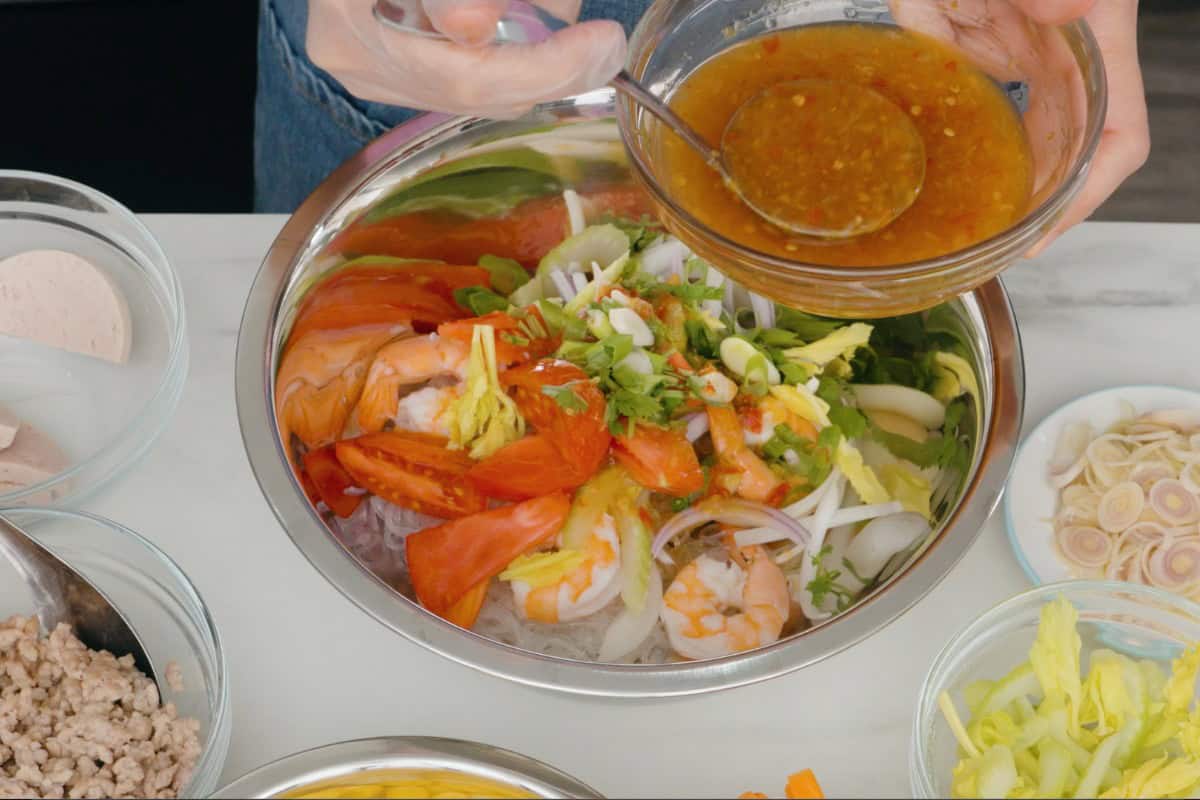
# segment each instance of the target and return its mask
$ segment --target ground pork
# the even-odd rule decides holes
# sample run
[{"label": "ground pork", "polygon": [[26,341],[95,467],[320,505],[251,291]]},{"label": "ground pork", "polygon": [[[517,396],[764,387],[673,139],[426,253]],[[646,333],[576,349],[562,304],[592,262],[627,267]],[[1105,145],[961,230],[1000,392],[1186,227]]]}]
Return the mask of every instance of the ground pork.
[{"label": "ground pork", "polygon": [[[156,685],[135,668],[131,655],[118,659],[108,652],[88,650],[67,625],[60,625],[47,637],[40,637],[37,619],[17,616],[0,623],[0,798],[175,798],[188,783],[202,750],[196,720],[180,719],[173,704],[161,705]],[[167,667],[168,677],[177,678],[178,668]]]}]

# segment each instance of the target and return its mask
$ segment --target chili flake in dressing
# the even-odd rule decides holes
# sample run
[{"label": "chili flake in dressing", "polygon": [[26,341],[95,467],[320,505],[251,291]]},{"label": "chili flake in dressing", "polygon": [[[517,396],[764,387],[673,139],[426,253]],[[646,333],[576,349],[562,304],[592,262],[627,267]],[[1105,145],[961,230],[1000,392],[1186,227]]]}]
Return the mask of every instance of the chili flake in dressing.
[{"label": "chili flake in dressing", "polygon": [[[776,84],[808,80],[850,83],[869,88],[906,114],[920,135],[925,151],[924,179],[915,202],[892,223],[875,232],[847,239],[816,239],[787,232],[756,215],[685,142],[671,135],[662,136],[661,174],[672,197],[706,225],[742,245],[786,259],[835,266],[883,266],[936,257],[968,247],[1004,230],[1024,216],[1031,194],[1032,161],[1024,130],[1016,109],[999,87],[955,50],[927,36],[891,26],[877,24],[835,23],[787,30],[743,42],[711,58],[686,79],[671,98],[671,106],[707,140],[718,143],[734,115],[746,103]],[[880,146],[867,126],[841,125],[848,132],[841,146],[860,155],[853,173],[832,199],[859,202],[859,193],[881,192],[880,181],[904,180],[912,165],[881,159],[874,169],[866,168]],[[782,124],[762,133],[763,142],[777,135],[785,140],[779,145],[803,152],[822,128],[788,130]],[[799,163],[795,153],[778,160],[782,164]],[[794,185],[794,179],[784,178],[780,185]]]}]

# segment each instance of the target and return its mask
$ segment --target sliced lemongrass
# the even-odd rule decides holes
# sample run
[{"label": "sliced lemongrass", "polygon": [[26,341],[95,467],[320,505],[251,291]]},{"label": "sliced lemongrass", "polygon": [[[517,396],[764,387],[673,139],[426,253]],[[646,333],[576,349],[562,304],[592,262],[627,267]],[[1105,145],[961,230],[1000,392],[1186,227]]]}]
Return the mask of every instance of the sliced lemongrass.
[{"label": "sliced lemongrass", "polygon": [[1154,482],[1147,495],[1150,508],[1169,525],[1181,526],[1196,522],[1200,517],[1200,500],[1186,488],[1182,482],[1173,478],[1164,478]]},{"label": "sliced lemongrass", "polygon": [[1100,496],[1094,492],[1089,487],[1079,484],[1076,484],[1065,487],[1062,492],[1061,497],[1064,504],[1070,506],[1079,506],[1095,508],[1099,504]]},{"label": "sliced lemongrass", "polygon": [[1079,459],[1066,469],[1060,472],[1050,474],[1050,481],[1053,486],[1058,489],[1062,489],[1073,483],[1080,475],[1084,473],[1087,463],[1086,457]]},{"label": "sliced lemongrass", "polygon": [[1109,489],[1101,499],[1097,512],[1098,521],[1102,529],[1111,533],[1117,533],[1132,525],[1141,516],[1145,503],[1145,496],[1141,487],[1135,483],[1127,481],[1118,484]]},{"label": "sliced lemongrass", "polygon": [[1166,442],[1166,449],[1170,456],[1177,461],[1185,464],[1194,463],[1200,463],[1200,450],[1196,450],[1192,448],[1189,441],[1181,437]]},{"label": "sliced lemongrass", "polygon": [[1050,463],[1050,470],[1052,475],[1062,474],[1071,469],[1083,456],[1093,435],[1093,430],[1090,424],[1076,421],[1065,426],[1057,441],[1055,451]]},{"label": "sliced lemongrass", "polygon": [[1172,428],[1179,431],[1190,434],[1200,429],[1200,409],[1168,409],[1150,412],[1139,418],[1140,422],[1149,423]]},{"label": "sliced lemongrass", "polygon": [[1060,553],[1070,562],[1089,568],[1101,567],[1109,561],[1113,548],[1113,542],[1109,535],[1097,528],[1084,526],[1071,526],[1060,529],[1055,536]]},{"label": "sliced lemongrass", "polygon": [[1128,544],[1139,547],[1164,541],[1170,534],[1164,526],[1155,522],[1137,522],[1126,529],[1118,536],[1115,547],[1118,552]]},{"label": "sliced lemongrass", "polygon": [[1175,474],[1173,470],[1165,464],[1157,462],[1149,462],[1135,466],[1129,476],[1129,480],[1137,483],[1147,492],[1156,481],[1166,478],[1172,478]]},{"label": "sliced lemongrass", "polygon": [[1175,542],[1155,548],[1153,552],[1145,562],[1143,568],[1150,583],[1160,588],[1181,591],[1200,582],[1200,541],[1189,540]]},{"label": "sliced lemongrass", "polygon": [[1194,494],[1200,494],[1200,464],[1188,464],[1183,467],[1179,474],[1179,480],[1188,490]]}]

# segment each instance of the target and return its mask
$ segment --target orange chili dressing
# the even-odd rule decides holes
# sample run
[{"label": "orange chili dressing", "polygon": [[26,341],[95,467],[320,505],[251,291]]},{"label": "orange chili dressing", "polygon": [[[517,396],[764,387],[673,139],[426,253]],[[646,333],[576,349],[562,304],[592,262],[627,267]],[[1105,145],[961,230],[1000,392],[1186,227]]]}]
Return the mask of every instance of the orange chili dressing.
[{"label": "orange chili dressing", "polygon": [[[1032,161],[1024,129],[1015,107],[996,84],[955,50],[929,37],[885,24],[837,23],[788,30],[743,42],[711,58],[687,78],[670,99],[671,106],[711,142],[719,142],[730,119],[744,103],[775,83],[818,78],[867,86],[909,114],[924,142],[926,159],[924,183],[914,204],[891,224],[876,232],[844,240],[824,240],[794,235],[766,222],[745,205],[687,145],[670,133],[662,137],[660,173],[671,196],[707,225],[741,245],[790,260],[834,266],[863,267],[892,265],[945,255],[991,237],[1018,221],[1026,211],[1032,187]],[[786,147],[809,148],[805,138],[821,134],[813,129],[777,132],[791,137]],[[906,164],[883,164],[877,169],[855,173],[886,181],[890,172],[910,169]],[[866,132],[860,150],[873,147]]]}]

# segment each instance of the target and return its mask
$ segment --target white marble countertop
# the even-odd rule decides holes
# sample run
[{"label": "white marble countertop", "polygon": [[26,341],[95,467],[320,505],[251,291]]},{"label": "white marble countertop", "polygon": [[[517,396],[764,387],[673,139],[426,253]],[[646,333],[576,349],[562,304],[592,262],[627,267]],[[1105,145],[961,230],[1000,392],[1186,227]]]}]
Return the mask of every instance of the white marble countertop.
[{"label": "white marble countertop", "polygon": [[[347,601],[304,560],[280,527],[261,496],[244,454],[235,411],[233,380],[236,336],[246,292],[284,217],[222,216],[151,216],[146,219],[183,277],[191,337],[191,369],[184,397],[172,425],[141,464],[86,507],[145,534],[178,561],[202,592],[224,637],[232,686],[233,734],[225,781],[275,758],[311,747],[359,737],[413,734],[469,738],[522,752],[571,773],[609,797],[734,797],[748,789],[779,796],[789,772],[814,767],[829,796],[907,796],[910,731],[916,698],[929,663],[948,638],[986,608],[1028,586],[1008,547],[998,514],[952,573],[908,614],[859,646],[791,676],[738,690],[669,701],[599,701],[534,690],[483,675],[429,653],[378,624]],[[1091,390],[1133,382],[1200,387],[1200,361],[1193,352],[1200,312],[1200,226],[1089,224],[1075,230],[1036,261],[1015,266],[1006,277],[1021,327],[1027,371],[1026,431],[1059,404]]]}]

